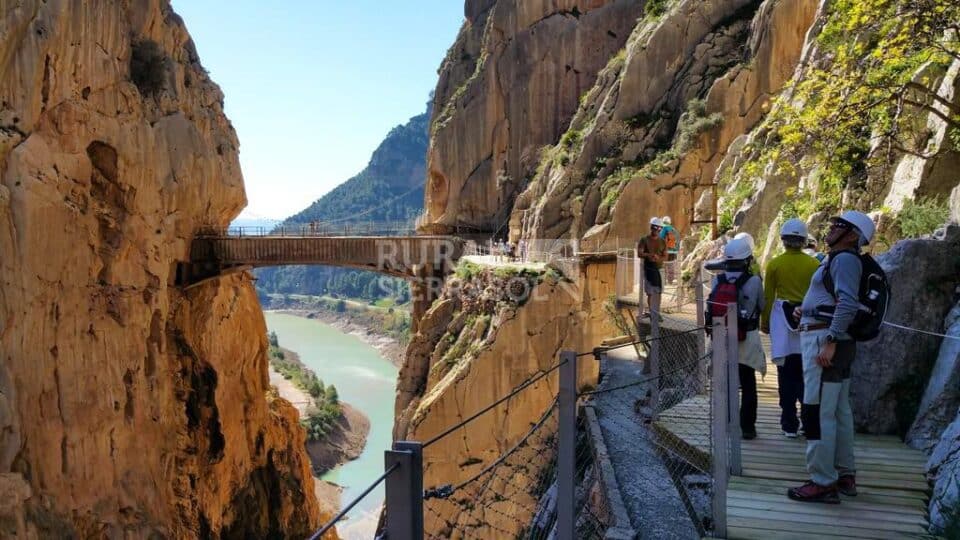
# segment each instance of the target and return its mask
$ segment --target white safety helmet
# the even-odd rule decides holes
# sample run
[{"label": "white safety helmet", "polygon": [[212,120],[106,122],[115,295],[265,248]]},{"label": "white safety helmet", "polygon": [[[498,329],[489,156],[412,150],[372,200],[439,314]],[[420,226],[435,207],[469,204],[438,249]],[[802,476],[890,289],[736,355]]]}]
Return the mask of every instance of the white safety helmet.
[{"label": "white safety helmet", "polygon": [[653,226],[662,227],[662,222],[660,218],[658,217],[652,217],[650,221],[650,225]]},{"label": "white safety helmet", "polygon": [[734,238],[727,243],[724,249],[724,258],[728,261],[735,261],[749,259],[753,254],[753,250],[746,238]]},{"label": "white safety helmet", "polygon": [[807,226],[802,220],[795,218],[788,220],[782,225],[780,232],[780,237],[790,236],[799,237],[803,239],[807,239],[808,233]]},{"label": "white safety helmet", "polygon": [[740,232],[734,236],[734,240],[745,240],[751,251],[753,250],[755,245],[753,237],[748,233],[744,232]]},{"label": "white safety helmet", "polygon": [[833,219],[839,219],[853,225],[859,232],[866,243],[871,242],[875,232],[875,225],[872,219],[864,213],[853,210],[849,210],[842,213],[839,217]]},{"label": "white safety helmet", "polygon": [[668,216],[664,216],[661,221],[663,225],[671,225],[672,223],[672,221],[670,217]]}]

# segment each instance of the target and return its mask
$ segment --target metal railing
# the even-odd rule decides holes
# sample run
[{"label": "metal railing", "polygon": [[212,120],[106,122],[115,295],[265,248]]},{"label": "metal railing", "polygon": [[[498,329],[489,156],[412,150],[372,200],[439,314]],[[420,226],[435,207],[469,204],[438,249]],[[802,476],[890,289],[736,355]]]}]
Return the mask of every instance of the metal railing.
[{"label": "metal railing", "polygon": [[[684,419],[676,410],[685,409],[690,423],[700,431],[687,433],[675,427],[670,434],[650,428],[640,435],[659,455],[702,534],[724,537],[726,528],[726,489],[730,473],[739,471],[739,438],[736,357],[736,309],[730,307],[728,318],[713,320],[713,346],[702,355],[704,326],[692,326],[685,330],[660,330],[654,322],[652,332],[636,342],[579,353],[564,350],[555,365],[526,379],[512,391],[423,442],[398,441],[385,454],[385,471],[364,493],[314,535],[314,539],[332,528],[355,504],[381,482],[386,482],[385,531],[387,539],[424,539],[425,522],[432,537],[467,536],[506,536],[522,538],[605,538],[608,530],[629,528],[618,493],[610,487],[616,481],[602,463],[608,453],[603,440],[598,440],[597,415],[608,423],[621,421],[625,429],[645,425],[632,417],[637,413],[655,423],[669,414]],[[455,484],[435,485],[423,490],[423,450],[454,433],[556,372],[558,393],[525,435],[517,437],[508,449],[470,477]],[[577,363],[605,358],[612,350],[637,345],[647,352],[642,361],[651,368],[638,379],[579,391]],[[709,458],[706,463],[689,454],[689,447],[701,444]],[[643,409],[636,412],[634,400],[638,394],[647,396]],[[700,475],[708,480],[689,483],[687,477]],[[695,503],[708,497],[709,508]],[[646,469],[637,469],[636,474],[654,474]],[[698,381],[707,372],[708,381]]]},{"label": "metal railing", "polygon": [[202,236],[267,237],[277,236],[282,237],[319,237],[342,236],[384,236],[411,235],[415,234],[414,222],[410,220],[399,221],[343,223],[325,222],[297,223],[289,223],[266,227],[262,226],[245,226],[229,227],[225,229],[203,231]]}]

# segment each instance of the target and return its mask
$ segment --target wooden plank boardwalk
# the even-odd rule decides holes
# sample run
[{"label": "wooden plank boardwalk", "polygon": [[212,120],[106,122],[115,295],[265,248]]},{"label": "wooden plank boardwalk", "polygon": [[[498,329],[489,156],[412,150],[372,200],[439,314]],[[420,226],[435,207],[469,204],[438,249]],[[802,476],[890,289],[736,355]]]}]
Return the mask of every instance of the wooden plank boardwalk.
[{"label": "wooden plank boardwalk", "polygon": [[[743,475],[731,477],[728,492],[728,538],[745,539],[872,538],[926,538],[929,487],[924,474],[925,457],[922,452],[910,448],[894,436],[855,435],[855,450],[858,472],[858,497],[843,497],[840,505],[801,503],[786,498],[786,489],[806,481],[805,458],[806,439],[786,439],[780,431],[776,369],[771,364],[763,382],[758,379],[758,439],[741,442]],[[680,450],[699,454],[704,463],[709,463],[710,452],[702,433],[709,433],[709,409],[706,396],[696,396],[660,414],[656,427],[670,444],[682,446]]]}]

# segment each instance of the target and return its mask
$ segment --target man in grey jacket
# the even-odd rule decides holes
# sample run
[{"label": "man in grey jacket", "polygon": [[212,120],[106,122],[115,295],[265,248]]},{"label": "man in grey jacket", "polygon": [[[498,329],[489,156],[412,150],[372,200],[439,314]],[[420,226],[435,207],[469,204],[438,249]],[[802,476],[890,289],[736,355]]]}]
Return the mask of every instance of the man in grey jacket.
[{"label": "man in grey jacket", "polygon": [[[854,436],[853,417],[849,399],[851,367],[856,353],[856,344],[846,332],[859,308],[859,290],[862,267],[858,253],[872,239],[875,229],[872,219],[860,212],[848,211],[833,219],[826,241],[830,249],[829,256],[816,272],[799,310],[804,381],[803,418],[807,440],[806,461],[811,480],[800,487],[788,489],[789,499],[807,502],[840,503],[838,492],[848,496],[856,496],[855,468],[853,448]],[[829,289],[824,281],[833,283]],[[825,280],[827,270],[831,279]]]}]

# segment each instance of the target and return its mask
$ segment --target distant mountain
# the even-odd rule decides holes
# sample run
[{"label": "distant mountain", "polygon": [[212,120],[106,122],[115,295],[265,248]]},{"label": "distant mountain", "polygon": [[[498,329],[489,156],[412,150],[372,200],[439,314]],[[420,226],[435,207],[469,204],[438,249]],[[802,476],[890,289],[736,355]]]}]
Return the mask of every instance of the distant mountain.
[{"label": "distant mountain", "polygon": [[312,221],[332,221],[357,222],[402,220],[416,216],[423,208],[430,103],[426,113],[411,118],[407,124],[394,127],[374,152],[366,168],[357,175],[337,187],[300,212],[288,218],[286,223],[306,223]]},{"label": "distant mountain", "polygon": [[[337,187],[300,212],[286,219],[283,224],[304,224],[313,221],[347,223],[391,221],[413,219],[423,208],[429,117],[432,103],[427,103],[427,112],[412,118],[405,124],[392,129],[374,152],[367,166],[358,174]],[[374,273],[328,267],[310,266],[292,267],[257,269],[257,287],[261,293],[329,294],[372,300],[389,296],[407,297],[406,288],[397,280],[380,280],[381,276]]]}]

